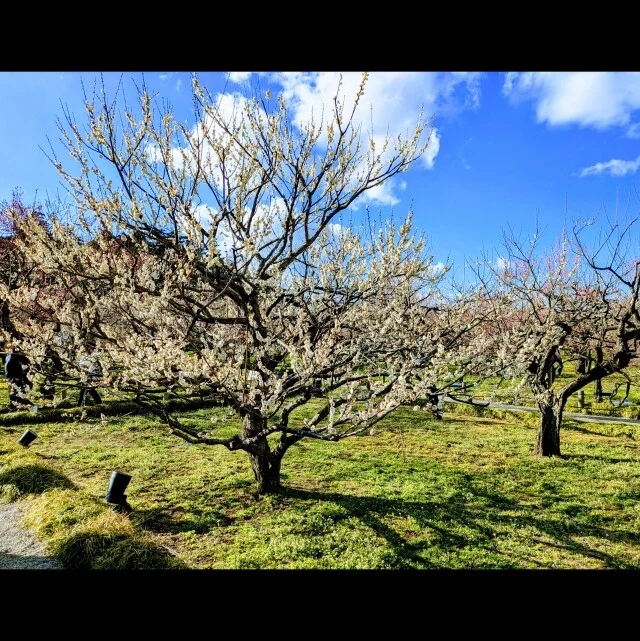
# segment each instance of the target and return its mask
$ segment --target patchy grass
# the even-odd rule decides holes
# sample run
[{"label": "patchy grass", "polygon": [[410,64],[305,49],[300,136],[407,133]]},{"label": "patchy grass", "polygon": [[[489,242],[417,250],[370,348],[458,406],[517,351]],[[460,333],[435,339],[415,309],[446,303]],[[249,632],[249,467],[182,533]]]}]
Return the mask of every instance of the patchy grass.
[{"label": "patchy grass", "polygon": [[[426,412],[402,408],[382,422],[374,435],[333,443],[305,440],[293,447],[283,462],[284,493],[257,499],[246,455],[219,447],[192,445],[170,435],[154,417],[135,416],[101,423],[49,423],[38,426],[39,437],[26,451],[16,443],[20,430],[0,429],[0,477],[10,486],[13,471],[39,465],[56,471],[69,485],[45,484],[42,493],[25,496],[27,523],[67,567],[333,568],[640,568],[640,444],[616,426],[601,434],[603,426],[567,421],[562,433],[563,458],[539,459],[531,456],[536,429],[517,418],[492,418],[449,414],[438,422]],[[113,469],[133,475],[126,494],[134,512],[127,516],[115,514],[103,500]],[[203,428],[216,416],[220,435],[230,434],[239,423],[222,407],[183,414],[184,423]],[[298,421],[314,412],[312,405],[296,415]]]},{"label": "patchy grass", "polygon": [[102,514],[81,527],[76,529],[72,535],[60,541],[53,548],[53,552],[66,569],[94,569],[125,570],[148,569],[170,569],[186,566],[174,560],[167,549],[155,544],[142,534],[136,532],[131,523],[124,516],[109,512],[103,512]]}]

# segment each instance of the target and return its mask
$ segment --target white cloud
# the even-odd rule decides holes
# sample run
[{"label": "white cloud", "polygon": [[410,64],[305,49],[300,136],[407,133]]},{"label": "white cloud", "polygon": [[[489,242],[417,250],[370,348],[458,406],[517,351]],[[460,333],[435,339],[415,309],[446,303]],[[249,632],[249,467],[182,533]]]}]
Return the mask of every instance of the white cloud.
[{"label": "white cloud", "polygon": [[439,261],[436,263],[431,265],[429,269],[431,275],[435,277],[439,276],[444,274],[448,269],[447,265],[441,261]]},{"label": "white cloud", "polygon": [[[194,125],[189,133],[194,148],[200,150],[200,156],[199,161],[206,167],[211,181],[217,185],[222,186],[222,172],[211,146],[206,138],[206,134],[224,140],[228,138],[227,134],[215,123],[211,117],[208,117]],[[247,99],[242,94],[219,94],[216,99],[218,110],[222,118],[234,128],[231,123],[236,123],[242,116]],[[181,170],[184,166],[186,156],[188,172],[194,173],[196,169],[196,159],[193,149],[186,144],[182,146],[172,146],[170,153],[175,170]],[[150,144],[146,149],[146,153],[150,162],[160,163],[164,162],[160,148],[154,144]],[[227,171],[232,175],[235,169],[233,156],[227,159]]]},{"label": "white cloud", "polygon": [[[372,72],[369,77],[361,102],[355,116],[355,124],[361,126],[363,133],[372,134],[379,148],[387,133],[392,137],[412,131],[421,108],[424,107],[424,115],[428,120],[435,114],[442,118],[469,107],[477,107],[479,103],[481,74],[474,72],[437,73],[433,72]],[[361,81],[361,74],[356,72],[341,73],[335,72],[290,72],[273,74],[271,80],[281,85],[292,112],[295,122],[299,124],[309,122],[313,116],[317,123],[325,112],[325,121],[331,112],[334,97],[341,77],[340,100],[345,104],[345,112],[349,113]],[[366,199],[384,204],[397,204],[399,200],[392,184],[388,182],[366,193]],[[429,145],[420,161],[423,167],[432,169],[440,149],[440,132],[433,127]]]},{"label": "white cloud", "polygon": [[[361,198],[361,202],[369,202],[392,206],[400,203],[400,199],[396,195],[395,182],[392,178],[382,183],[371,188],[364,193]],[[353,209],[358,210],[358,205],[354,203]]]},{"label": "white cloud", "polygon": [[160,80],[164,81],[169,79],[172,77],[173,73],[167,73],[163,74],[160,74],[159,76]]},{"label": "white cloud", "polygon": [[351,230],[346,226],[339,223],[329,223],[327,226],[327,230],[329,234],[334,236],[338,238],[343,238],[349,234]]},{"label": "white cloud", "polygon": [[428,147],[421,159],[424,165],[427,169],[431,169],[434,167],[435,159],[439,152],[440,148],[440,137],[436,128],[434,128],[431,133]]},{"label": "white cloud", "polygon": [[210,227],[212,220],[217,214],[217,210],[215,210],[207,204],[200,204],[194,208],[193,212],[193,216],[200,224],[203,228],[207,229]]},{"label": "white cloud", "polygon": [[625,136],[632,139],[636,139],[640,138],[640,122],[634,123],[629,126],[626,132]]},{"label": "white cloud", "polygon": [[[368,202],[392,206],[400,202],[396,191],[406,189],[406,181],[394,177],[366,191],[352,208],[357,209],[359,205],[368,203]],[[230,124],[237,123],[244,115],[247,98],[239,93],[217,94],[216,99],[218,111],[223,120]],[[207,166],[207,170],[215,184],[222,184],[222,175],[220,169],[211,153],[211,148],[206,139],[202,146],[202,161]],[[201,136],[203,131],[208,130],[213,134],[224,137],[228,136],[219,127],[214,125],[209,117],[191,130],[194,137]],[[426,166],[431,167],[439,148],[439,138],[437,132],[433,132],[430,147],[423,157]],[[182,158],[177,149],[172,150],[174,163],[178,163]],[[227,163],[227,171],[233,175],[233,158],[228,158]],[[302,119],[299,124],[306,122]]]},{"label": "white cloud", "polygon": [[[355,126],[361,126],[364,135],[371,133],[379,150],[387,134],[393,138],[413,131],[420,110],[423,105],[426,119],[435,113],[446,115],[461,109],[477,106],[479,102],[481,73],[375,72],[370,74],[361,103],[354,119]],[[325,121],[329,118],[341,74],[332,72],[312,73],[293,72],[270,74],[270,79],[282,87],[294,122],[299,125],[306,124],[313,116],[318,123],[325,108]],[[386,181],[364,193],[358,204],[369,202],[393,206],[400,202],[399,193],[406,188],[406,182],[397,177]],[[247,98],[239,93],[217,94],[216,101],[220,114],[230,123],[243,117],[243,109]],[[361,73],[342,73],[343,80],[339,98],[345,103],[345,112],[349,113],[361,81]],[[431,128],[429,145],[416,166],[432,170],[440,149],[441,133],[435,128]],[[202,143],[202,160],[214,183],[219,183],[220,169],[208,143]],[[191,132],[194,143],[211,124],[211,118],[194,126]],[[252,72],[229,72],[229,79],[234,82],[246,81]],[[171,155],[176,168],[182,168],[184,161],[180,149],[174,148]],[[150,148],[149,157],[160,163],[161,159],[157,149]],[[233,158],[227,160],[227,171],[233,172]],[[221,130],[211,132],[225,137]]]},{"label": "white cloud", "polygon": [[[193,208],[189,216],[179,216],[178,220],[184,231],[193,230],[195,221],[205,230],[210,231],[214,220],[217,226],[215,238],[215,245],[218,251],[223,255],[229,256],[232,250],[241,251],[242,247],[241,237],[245,235],[244,231],[239,231],[231,219],[220,217],[220,210],[202,202]],[[283,228],[282,219],[286,210],[283,199],[274,198],[267,204],[260,204],[252,220],[251,225],[250,235],[258,245],[280,236]],[[243,224],[248,225],[250,212],[246,208],[243,218]],[[341,225],[335,224],[332,231],[338,235]],[[236,231],[235,235],[232,230]]]},{"label": "white cloud", "polygon": [[181,88],[182,83],[182,79],[180,78],[178,78],[176,84],[176,90],[180,90]]},{"label": "white cloud", "polygon": [[241,84],[246,83],[252,75],[252,72],[243,72],[233,71],[229,73],[229,80],[234,83]]},{"label": "white cloud", "polygon": [[[145,152],[150,163],[163,163],[164,161],[161,150],[156,144],[151,144],[146,147]],[[178,170],[182,169],[184,162],[183,151],[179,148],[173,147],[170,152],[174,168]]]},{"label": "white cloud", "polygon": [[538,122],[553,125],[575,124],[584,127],[592,127],[603,130],[611,127],[628,125],[635,110],[640,109],[640,72],[509,72],[506,76],[502,92],[514,102],[529,100],[534,102]]},{"label": "white cloud", "polygon": [[449,88],[447,89],[448,95],[454,90],[458,82],[464,82],[466,87],[467,93],[465,97],[465,102],[466,106],[472,106],[475,108],[479,107],[481,91],[480,88],[480,80],[483,74],[476,72],[452,72],[449,78]]},{"label": "white cloud", "polygon": [[504,258],[500,256],[496,259],[495,263],[496,269],[500,272],[504,272],[507,267],[508,267],[509,263],[509,261]]},{"label": "white cloud", "polygon": [[[283,232],[283,222],[287,213],[286,202],[280,198],[272,198],[267,202],[259,204],[255,213],[251,218],[251,226],[248,234],[259,248],[266,243],[282,236]],[[228,254],[234,247],[238,252],[242,247],[241,238],[246,236],[245,231],[239,230],[237,225],[230,218],[225,218],[220,222],[220,211],[202,203],[193,210],[193,217],[197,219],[204,229],[209,229],[214,219],[219,223],[216,234],[216,245],[222,254]],[[250,224],[250,209],[244,209],[243,222],[244,227]],[[338,233],[339,224],[335,224],[334,233]]]},{"label": "white cloud", "polygon": [[580,177],[584,177],[593,175],[597,175],[607,173],[612,176],[621,177],[631,173],[635,173],[640,166],[640,155],[636,160],[626,161],[625,160],[613,159],[609,161],[597,163],[589,167],[583,169],[580,173]]}]

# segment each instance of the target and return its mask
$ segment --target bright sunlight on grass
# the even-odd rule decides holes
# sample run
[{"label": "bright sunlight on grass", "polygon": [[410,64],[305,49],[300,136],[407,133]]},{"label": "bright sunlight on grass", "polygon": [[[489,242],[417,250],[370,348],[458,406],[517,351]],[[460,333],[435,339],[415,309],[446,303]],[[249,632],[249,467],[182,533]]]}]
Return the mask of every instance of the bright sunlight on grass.
[{"label": "bright sunlight on grass", "polygon": [[[444,421],[435,421],[425,412],[400,409],[387,418],[374,435],[337,443],[303,442],[293,448],[283,467],[284,494],[257,499],[247,457],[219,448],[189,444],[169,434],[156,419],[145,417],[121,418],[104,425],[98,422],[38,425],[39,439],[26,451],[16,443],[20,429],[0,429],[0,481],[6,500],[22,497],[27,507],[26,521],[67,567],[158,567],[231,568],[640,568],[640,443],[623,431],[606,436],[586,423],[565,422],[562,458],[533,458],[531,454],[535,431],[520,418],[497,419],[447,414]],[[133,475],[127,494],[134,511],[128,517],[114,514],[103,500],[112,469]],[[183,414],[185,423],[203,426],[214,414],[226,422],[223,433],[235,425],[225,408]],[[29,474],[39,481],[33,489],[28,486]]]}]

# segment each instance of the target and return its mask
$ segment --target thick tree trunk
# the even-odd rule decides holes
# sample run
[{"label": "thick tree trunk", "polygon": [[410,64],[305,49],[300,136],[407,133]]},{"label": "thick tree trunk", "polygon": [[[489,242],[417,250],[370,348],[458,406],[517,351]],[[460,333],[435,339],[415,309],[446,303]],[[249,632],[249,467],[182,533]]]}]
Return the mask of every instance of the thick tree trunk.
[{"label": "thick tree trunk", "polygon": [[548,404],[539,404],[539,408],[541,413],[534,454],[540,456],[560,456],[560,428],[564,404],[560,399],[557,399]]},{"label": "thick tree trunk", "polygon": [[602,384],[602,380],[598,378],[595,382],[594,400],[599,403],[603,402],[603,397],[602,395],[603,391]]},{"label": "thick tree trunk", "polygon": [[[594,398],[596,402],[601,403],[603,399],[602,393],[603,395],[602,381],[599,377],[595,382]],[[603,358],[603,351],[602,347],[595,347],[596,357],[596,366],[602,366]]]},{"label": "thick tree trunk", "polygon": [[586,374],[590,370],[591,366],[591,359],[590,350],[580,354],[578,358],[578,362],[576,366],[576,373],[580,375]]},{"label": "thick tree trunk", "polygon": [[[280,472],[282,457],[271,452],[266,438],[260,438],[251,448],[247,453],[250,461],[256,482],[258,494],[277,493],[281,490]],[[251,437],[257,434],[264,429],[266,422],[262,417],[246,416],[243,422],[243,437]]]},{"label": "thick tree trunk", "polygon": [[256,481],[258,494],[278,493],[282,489],[280,479],[280,474],[281,460],[272,460],[270,456],[265,456],[249,453],[249,457]]}]

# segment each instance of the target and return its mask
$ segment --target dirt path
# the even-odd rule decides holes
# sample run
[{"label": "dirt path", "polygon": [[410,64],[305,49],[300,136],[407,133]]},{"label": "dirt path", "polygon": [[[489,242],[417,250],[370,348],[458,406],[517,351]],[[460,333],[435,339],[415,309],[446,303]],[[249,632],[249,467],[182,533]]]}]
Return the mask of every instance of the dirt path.
[{"label": "dirt path", "polygon": [[0,570],[7,569],[59,569],[54,559],[44,554],[42,544],[29,532],[20,525],[20,511],[17,503],[0,504]]}]

